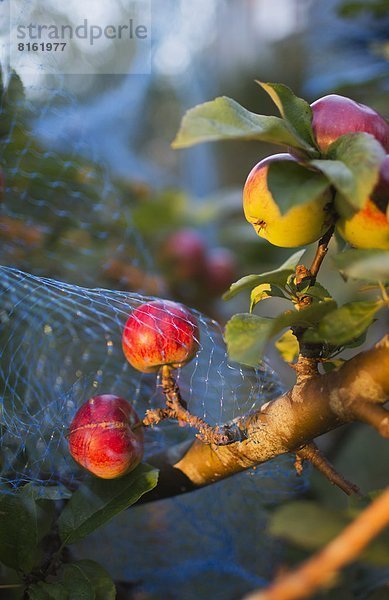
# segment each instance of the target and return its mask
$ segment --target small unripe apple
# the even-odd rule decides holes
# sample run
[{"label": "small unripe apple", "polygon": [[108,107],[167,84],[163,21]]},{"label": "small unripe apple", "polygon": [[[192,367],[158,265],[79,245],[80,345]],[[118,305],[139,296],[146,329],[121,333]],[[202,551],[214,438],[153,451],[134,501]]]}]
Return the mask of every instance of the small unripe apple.
[{"label": "small unripe apple", "polygon": [[205,271],[205,280],[208,291],[215,295],[220,295],[227,290],[237,277],[237,264],[234,254],[226,248],[219,247],[221,248],[214,248],[208,253]]},{"label": "small unripe apple", "polygon": [[186,307],[175,302],[163,300],[156,300],[141,305],[132,312],[125,325],[122,338],[122,347],[127,360],[135,369],[146,373],[158,371],[161,366],[168,365],[177,368],[184,365],[194,357],[199,347],[199,332],[197,320]]},{"label": "small unripe apple", "polygon": [[389,124],[379,113],[367,106],[359,103],[349,98],[340,95],[332,94],[321,98],[311,104],[313,114],[312,127],[319,148],[322,152],[326,152],[330,144],[344,134],[359,132],[365,132],[374,136],[381,144],[386,151],[389,152]]},{"label": "small unripe apple", "polygon": [[93,397],[83,404],[76,414],[70,426],[68,441],[70,453],[75,461],[87,470],[98,477],[105,479],[113,479],[123,476],[135,468],[141,461],[143,454],[143,431],[141,426],[133,429],[140,421],[135,411],[127,401],[115,395],[106,394]]},{"label": "small unripe apple", "polygon": [[165,242],[162,246],[161,253],[161,260],[163,265],[167,270],[170,278],[176,280],[183,280],[192,279],[198,277],[203,271],[206,259],[206,248],[203,239],[195,229],[182,229],[172,234]]},{"label": "small unripe apple", "polygon": [[328,209],[330,205],[331,195],[328,189],[313,201],[293,207],[282,215],[269,189],[267,178],[269,166],[272,162],[283,160],[296,160],[289,154],[278,154],[266,158],[261,161],[252,169],[245,183],[243,195],[243,206],[246,219],[252,224],[257,234],[276,246],[285,247],[295,247],[311,243],[321,238],[330,226],[332,218]]}]

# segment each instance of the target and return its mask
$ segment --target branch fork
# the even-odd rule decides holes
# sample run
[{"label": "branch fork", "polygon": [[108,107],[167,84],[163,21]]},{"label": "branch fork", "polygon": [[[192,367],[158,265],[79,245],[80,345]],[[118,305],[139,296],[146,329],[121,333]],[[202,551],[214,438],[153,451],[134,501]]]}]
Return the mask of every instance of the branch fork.
[{"label": "branch fork", "polygon": [[170,419],[176,419],[182,427],[187,424],[191,427],[198,430],[196,437],[204,443],[220,446],[227,445],[239,441],[236,430],[227,425],[222,427],[212,427],[199,417],[195,416],[188,410],[186,402],[182,399],[179,387],[175,379],[172,374],[172,368],[165,364],[161,369],[161,386],[165,399],[166,408],[154,409],[148,410],[143,421],[143,426],[153,426],[163,420]]}]

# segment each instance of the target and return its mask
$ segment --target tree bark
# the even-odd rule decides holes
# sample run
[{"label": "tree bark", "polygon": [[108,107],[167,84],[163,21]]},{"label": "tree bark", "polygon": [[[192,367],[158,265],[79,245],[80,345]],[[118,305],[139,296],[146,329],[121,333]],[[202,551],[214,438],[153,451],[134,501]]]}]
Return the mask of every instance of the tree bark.
[{"label": "tree bark", "polygon": [[358,412],[353,413],[353,405],[369,404],[373,406],[383,405],[389,399],[389,335],[372,348],[357,355],[345,363],[337,370],[324,375],[318,374],[298,382],[290,391],[265,405],[259,411],[241,418],[237,423],[247,439],[225,446],[205,444],[197,440],[190,444],[173,448],[148,461],[160,469],[159,483],[155,489],[142,497],[143,503],[188,492],[213,483],[288,452],[294,452],[318,436],[347,423],[360,419]]}]

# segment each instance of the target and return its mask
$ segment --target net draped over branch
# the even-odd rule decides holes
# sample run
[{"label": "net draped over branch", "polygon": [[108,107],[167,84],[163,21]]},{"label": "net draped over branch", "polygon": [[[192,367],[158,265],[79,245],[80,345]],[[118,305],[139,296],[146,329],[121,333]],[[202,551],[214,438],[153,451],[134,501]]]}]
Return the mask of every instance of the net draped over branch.
[{"label": "net draped over branch", "polygon": [[[142,418],[147,408],[162,406],[163,399],[154,374],[144,375],[134,370],[126,361],[121,346],[121,336],[125,322],[132,310],[148,299],[137,294],[99,289],[87,289],[34,276],[3,266],[0,270],[1,331],[0,383],[1,469],[2,480],[16,485],[24,481],[43,481],[59,475],[71,478],[80,472],[68,455],[66,439],[67,428],[78,407],[90,397],[105,393],[112,393],[126,398]],[[246,369],[228,362],[220,327],[213,321],[195,312],[200,326],[200,349],[193,361],[177,372],[177,381],[191,412],[205,419],[212,425],[224,423],[255,409],[281,392],[281,386],[273,371],[264,363],[258,370]],[[170,422],[146,431],[146,458],[169,445],[193,436],[194,432]]]}]

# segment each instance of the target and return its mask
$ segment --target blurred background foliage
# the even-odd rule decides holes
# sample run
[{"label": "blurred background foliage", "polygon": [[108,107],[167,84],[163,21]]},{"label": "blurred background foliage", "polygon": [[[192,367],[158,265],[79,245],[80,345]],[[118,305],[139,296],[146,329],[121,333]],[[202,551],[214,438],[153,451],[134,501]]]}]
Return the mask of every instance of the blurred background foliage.
[{"label": "blurred background foliage", "polygon": [[[289,252],[273,247],[258,237],[244,219],[241,204],[241,191],[248,172],[261,158],[278,150],[257,142],[205,145],[179,152],[169,148],[185,109],[219,95],[230,96],[254,112],[269,114],[274,109],[254,80],[281,81],[310,101],[333,91],[367,104],[389,117],[389,0],[239,0],[197,0],[167,0],[152,3],[152,75],[108,76],[56,76],[44,74],[22,78],[7,71],[4,52],[0,123],[0,165],[5,179],[0,210],[0,262],[29,272],[87,286],[112,288],[176,298],[223,322],[231,313],[248,308],[248,298],[225,304],[219,298],[232,281],[247,273],[266,271],[281,263]],[[382,487],[387,480],[388,446],[377,437],[357,426],[325,437],[322,443],[343,472],[367,491]],[[351,567],[322,598],[388,598],[388,569],[362,565]],[[310,501],[344,511],[344,500],[317,476],[313,478]],[[353,293],[352,285],[346,286],[328,259],[320,279],[337,300],[346,301]],[[309,550],[296,535],[278,529],[276,533],[290,540],[290,549],[277,564],[293,563]],[[271,359],[287,384],[292,376],[272,354]],[[372,327],[367,340],[369,346],[386,324],[381,322]],[[259,309],[271,315],[280,309],[276,303]],[[74,2],[69,0],[61,11],[72,10]],[[290,529],[301,521],[298,517],[289,520]]]}]

